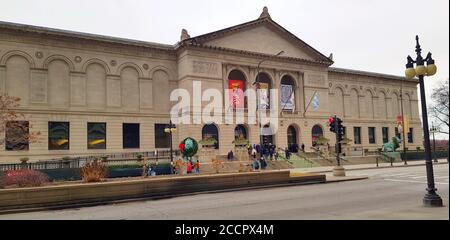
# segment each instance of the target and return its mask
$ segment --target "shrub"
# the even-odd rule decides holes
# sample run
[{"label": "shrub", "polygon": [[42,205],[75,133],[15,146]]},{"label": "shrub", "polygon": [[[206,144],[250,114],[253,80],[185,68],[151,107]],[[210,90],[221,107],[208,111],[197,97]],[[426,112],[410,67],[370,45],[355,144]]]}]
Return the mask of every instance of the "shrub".
[{"label": "shrub", "polygon": [[29,169],[20,169],[18,170],[12,170],[6,171],[3,177],[2,181],[4,186],[12,185],[16,185],[19,187],[35,187],[40,186],[45,183],[48,182],[48,176],[45,174],[41,172]]},{"label": "shrub", "polygon": [[4,175],[3,171],[0,171],[0,189],[3,189],[5,186]]},{"label": "shrub", "polygon": [[20,161],[23,163],[25,163],[30,159],[27,157],[23,157],[21,159],[20,157]]},{"label": "shrub", "polygon": [[64,156],[63,158],[62,156],[62,160],[67,161],[71,160],[72,159],[68,156]]},{"label": "shrub", "polygon": [[107,168],[105,164],[99,161],[95,160],[96,161],[86,163],[81,169],[81,177],[84,182],[100,182],[101,180],[107,176]]}]

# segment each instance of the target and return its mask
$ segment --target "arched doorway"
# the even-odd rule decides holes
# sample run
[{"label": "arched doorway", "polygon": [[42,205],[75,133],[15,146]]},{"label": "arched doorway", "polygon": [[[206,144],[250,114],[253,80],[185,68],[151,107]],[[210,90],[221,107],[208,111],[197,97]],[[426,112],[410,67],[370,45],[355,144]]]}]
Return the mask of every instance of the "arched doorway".
[{"label": "arched doorway", "polygon": [[292,125],[290,125],[287,130],[287,135],[288,149],[292,152],[298,152],[298,138],[297,129]]},{"label": "arched doorway", "polygon": [[281,80],[280,91],[281,106],[282,111],[294,111],[295,107],[295,91],[296,87],[294,79],[290,76],[288,75],[284,75]]},{"label": "arched doorway", "polygon": [[207,124],[203,126],[202,131],[202,141],[208,143],[212,143],[210,144],[206,144],[217,149],[219,149],[219,135],[217,126],[213,124]]},{"label": "arched doorway", "polygon": [[257,85],[259,96],[259,102],[258,107],[261,109],[270,109],[270,89],[272,89],[272,81],[268,74],[263,72],[262,72],[257,75],[256,80],[255,80]]},{"label": "arched doorway", "polygon": [[270,126],[270,124],[267,124],[263,126],[261,130],[261,137],[262,145],[266,146],[272,144],[274,144],[273,130]]},{"label": "arched doorway", "polygon": [[316,144],[317,140],[321,137],[323,137],[323,130],[321,126],[317,124],[313,126],[312,131],[312,145],[315,146],[316,146]]},{"label": "arched doorway", "polygon": [[229,99],[230,107],[231,105],[234,109],[239,108],[244,108],[247,106],[246,99],[244,96],[244,93],[246,89],[246,79],[244,74],[239,70],[235,69],[230,72],[228,76],[228,89],[232,91],[229,92]]},{"label": "arched doorway", "polygon": [[243,146],[248,144],[248,140],[247,129],[244,125],[240,124],[236,126],[234,132],[234,142],[236,146]]}]

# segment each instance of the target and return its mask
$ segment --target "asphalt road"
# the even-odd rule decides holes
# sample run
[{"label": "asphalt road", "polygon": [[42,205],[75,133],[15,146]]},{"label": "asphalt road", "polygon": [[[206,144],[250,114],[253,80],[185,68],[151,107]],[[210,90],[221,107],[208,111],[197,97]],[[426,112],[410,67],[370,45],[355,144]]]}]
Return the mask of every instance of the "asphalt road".
[{"label": "asphalt road", "polygon": [[216,193],[208,193],[157,200],[151,200],[72,209],[0,215],[0,219],[258,219],[402,219],[449,219],[448,199],[449,195],[449,169],[447,164],[435,166],[436,186],[440,195],[444,200],[445,207],[439,208],[426,208],[422,206],[422,199],[425,193],[426,183],[425,166],[347,171],[348,176],[367,175],[370,179],[355,181],[284,187]]}]

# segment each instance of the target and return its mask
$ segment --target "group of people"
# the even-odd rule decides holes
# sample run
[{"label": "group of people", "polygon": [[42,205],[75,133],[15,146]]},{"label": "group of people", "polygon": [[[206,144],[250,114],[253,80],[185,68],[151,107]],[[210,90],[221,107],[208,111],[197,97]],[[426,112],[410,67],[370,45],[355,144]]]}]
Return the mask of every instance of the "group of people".
[{"label": "group of people", "polygon": [[145,177],[152,176],[156,176],[156,168],[158,165],[158,160],[157,158],[154,164],[147,164],[147,163],[143,165],[143,176]]},{"label": "group of people", "polygon": [[[199,174],[200,172],[200,165],[199,160],[196,160],[194,164],[191,159],[189,159],[186,164],[186,173],[189,174],[194,173]],[[171,170],[172,174],[180,174],[182,170],[180,164],[178,164],[173,161],[171,161]],[[180,157],[177,161],[178,163],[182,163],[183,161]]]},{"label": "group of people", "polygon": [[268,159],[273,160],[273,159],[278,160],[279,155],[278,154],[277,149],[275,144],[269,143],[270,144],[265,144],[261,146],[262,145],[256,144],[250,145],[248,148],[248,153],[253,159],[255,158],[259,158],[264,157],[264,159]]}]

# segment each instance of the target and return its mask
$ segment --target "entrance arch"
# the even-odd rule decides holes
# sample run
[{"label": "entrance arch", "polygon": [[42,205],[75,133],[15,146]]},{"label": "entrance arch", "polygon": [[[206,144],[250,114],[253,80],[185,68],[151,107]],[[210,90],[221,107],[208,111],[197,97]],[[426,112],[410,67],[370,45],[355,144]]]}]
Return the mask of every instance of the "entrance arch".
[{"label": "entrance arch", "polygon": [[297,129],[294,125],[290,125],[287,130],[287,137],[288,149],[292,152],[298,152],[298,133]]},{"label": "entrance arch", "polygon": [[215,149],[219,149],[219,134],[217,126],[214,124],[207,124],[203,126],[202,131],[202,139],[203,141],[207,141],[212,138],[213,139],[215,140],[215,144],[213,145]]},{"label": "entrance arch", "polygon": [[274,136],[273,132],[274,132],[270,125],[271,124],[265,124],[261,129],[261,140],[263,145],[275,144],[274,141]]},{"label": "entrance arch", "polygon": [[316,141],[321,137],[323,137],[323,129],[321,125],[317,124],[313,126],[312,131],[312,145],[315,146],[316,146]]}]

